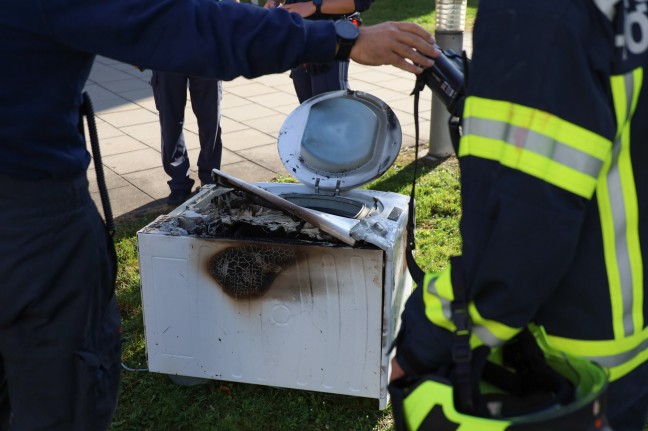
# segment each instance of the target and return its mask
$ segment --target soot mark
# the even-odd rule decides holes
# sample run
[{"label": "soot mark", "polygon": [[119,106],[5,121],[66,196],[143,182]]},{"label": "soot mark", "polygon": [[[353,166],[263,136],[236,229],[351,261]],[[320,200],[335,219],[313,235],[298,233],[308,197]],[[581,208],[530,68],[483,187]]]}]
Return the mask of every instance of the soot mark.
[{"label": "soot mark", "polygon": [[267,292],[275,279],[282,271],[296,262],[297,256],[294,250],[288,247],[281,247],[258,245],[243,245],[239,247],[230,247],[212,256],[209,261],[207,270],[210,275],[223,289],[225,293],[237,299],[253,298],[261,296]]}]

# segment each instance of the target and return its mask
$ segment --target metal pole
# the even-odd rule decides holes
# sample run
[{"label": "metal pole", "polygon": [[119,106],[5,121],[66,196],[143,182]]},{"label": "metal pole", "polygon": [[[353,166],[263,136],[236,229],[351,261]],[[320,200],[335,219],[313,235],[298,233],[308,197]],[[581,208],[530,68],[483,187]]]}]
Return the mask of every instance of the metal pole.
[{"label": "metal pole", "polygon": [[[461,52],[463,48],[463,37],[466,16],[467,0],[436,0],[436,19],[435,36],[438,46],[444,49],[451,49],[457,52]],[[448,127],[449,114],[441,101],[434,94],[432,98],[429,149],[426,157],[435,161],[446,159],[454,153]]]}]

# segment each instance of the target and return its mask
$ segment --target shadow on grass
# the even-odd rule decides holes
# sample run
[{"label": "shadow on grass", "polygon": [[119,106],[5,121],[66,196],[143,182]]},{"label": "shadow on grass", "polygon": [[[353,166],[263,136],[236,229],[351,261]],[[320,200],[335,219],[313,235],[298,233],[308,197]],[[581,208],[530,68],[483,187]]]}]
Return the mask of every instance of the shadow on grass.
[{"label": "shadow on grass", "polygon": [[369,185],[368,188],[374,190],[402,193],[409,194],[410,192],[415,173],[417,178],[427,174],[439,166],[450,158],[438,159],[434,159],[426,156],[420,150],[418,160],[414,160],[414,151],[412,150],[410,154],[401,155],[396,163],[401,163],[401,165],[393,175],[384,175]]}]

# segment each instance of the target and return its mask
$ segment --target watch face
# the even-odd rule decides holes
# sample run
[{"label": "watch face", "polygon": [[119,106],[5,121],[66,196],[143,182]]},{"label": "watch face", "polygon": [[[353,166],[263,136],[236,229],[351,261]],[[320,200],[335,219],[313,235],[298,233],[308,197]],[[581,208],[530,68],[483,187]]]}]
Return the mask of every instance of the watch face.
[{"label": "watch face", "polygon": [[343,20],[339,20],[341,21],[336,21],[335,25],[336,31],[337,36],[343,39],[350,40],[355,40],[359,35],[359,30],[357,26],[349,21]]}]

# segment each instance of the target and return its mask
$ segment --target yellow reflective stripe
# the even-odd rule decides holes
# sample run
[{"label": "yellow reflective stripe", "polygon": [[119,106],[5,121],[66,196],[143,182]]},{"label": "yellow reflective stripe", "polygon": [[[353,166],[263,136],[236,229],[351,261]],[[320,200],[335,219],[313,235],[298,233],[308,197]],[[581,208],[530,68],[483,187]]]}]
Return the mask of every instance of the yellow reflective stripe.
[{"label": "yellow reflective stripe", "polygon": [[648,348],[647,347],[631,360],[623,364],[618,366],[608,367],[610,377],[610,381],[614,381],[626,375],[639,366],[648,360]]},{"label": "yellow reflective stripe", "polygon": [[[442,385],[428,381],[421,384],[404,399],[403,404],[404,415],[407,425],[407,430],[418,430],[421,425],[434,406],[438,404],[433,400],[447,400],[446,402],[451,405],[455,402],[452,393],[452,389],[450,385]],[[449,413],[445,411],[450,409],[445,406],[444,413]]]},{"label": "yellow reflective stripe", "polygon": [[471,349],[473,350],[480,346],[484,345],[485,344],[473,331],[470,336],[469,343]]},{"label": "yellow reflective stripe", "polygon": [[617,125],[622,125],[626,122],[628,110],[628,105],[626,97],[626,90],[625,75],[612,76],[610,80],[613,96],[614,94],[613,101]]},{"label": "yellow reflective stripe", "polygon": [[603,340],[583,340],[568,338],[552,335],[548,335],[547,338],[555,349],[582,356],[589,356],[598,357],[618,355],[630,351],[634,350],[641,346],[643,343],[648,341],[648,328],[646,328],[640,333],[632,336],[619,339]]},{"label": "yellow reflective stripe", "polygon": [[519,150],[523,150],[542,157],[593,178],[597,178],[603,164],[602,160],[589,154],[541,133],[521,127],[514,126],[508,123],[475,117],[469,117],[463,123],[464,134],[468,136],[476,136],[503,142]]},{"label": "yellow reflective stripe", "polygon": [[526,150],[515,147],[505,142],[473,135],[463,135],[460,146],[460,157],[470,155],[500,162],[501,164],[533,176],[551,184],[588,199],[592,197],[596,186],[596,179]]},{"label": "yellow reflective stripe", "polygon": [[[645,324],[643,307],[644,299],[644,272],[639,233],[639,215],[637,193],[635,185],[631,159],[630,144],[630,128],[629,123],[624,132],[624,147],[628,150],[624,153],[623,162],[624,168],[622,172],[624,176],[624,193],[628,223],[627,241],[632,271],[633,289],[633,316],[635,332],[641,330]],[[634,90],[631,105],[631,112],[635,112],[643,82],[643,68],[638,68],[633,71]]]},{"label": "yellow reflective stripe", "polygon": [[[606,179],[603,175],[597,188],[597,194],[603,244],[604,259],[607,273],[610,296],[613,331],[615,338],[620,338],[624,336],[623,315],[623,296],[621,286],[620,276],[617,264],[615,250],[614,246],[615,242],[615,235],[612,211],[612,207],[609,201],[606,197],[610,195]],[[607,164],[603,169],[610,170]]]},{"label": "yellow reflective stripe", "polygon": [[609,159],[610,141],[590,131],[545,112],[509,102],[469,97],[464,111],[463,132],[459,156],[471,155],[497,161],[504,165],[521,171],[586,198],[591,198],[596,187],[596,182],[604,162]]},{"label": "yellow reflective stripe", "polygon": [[[454,293],[451,282],[451,266],[449,265],[446,270],[439,274],[433,273],[427,273],[422,284],[426,287],[423,293],[423,298],[425,306],[425,313],[428,319],[437,326],[444,328],[450,331],[456,331],[456,326],[452,320],[452,315],[451,304],[454,299]],[[485,343],[472,331],[469,341],[471,348],[475,348]]]},{"label": "yellow reflective stripe", "polygon": [[453,332],[456,328],[452,321],[451,304],[454,298],[450,274],[450,266],[448,266],[445,271],[439,274],[426,274],[423,285],[426,287],[423,293],[423,298],[425,306],[425,312],[428,319],[436,325]]},{"label": "yellow reflective stripe", "polygon": [[471,96],[466,99],[464,111],[464,119],[474,117],[505,123],[518,128],[527,129],[552,139],[598,159],[604,160],[609,157],[610,144],[609,140],[591,131],[569,122],[549,113],[525,106],[503,101],[482,98]]},{"label": "yellow reflective stripe", "polygon": [[[454,294],[451,277],[451,266],[449,265],[444,271],[438,274],[427,273],[422,284],[426,287],[423,293],[426,317],[434,324],[450,331],[455,331],[456,327],[453,322],[451,304],[454,299]],[[472,324],[470,343],[472,348],[485,344],[491,347],[499,346],[517,334],[522,328],[513,328],[499,322],[482,317],[474,303],[470,303],[468,308]]]},{"label": "yellow reflective stripe", "polygon": [[[472,331],[482,342],[490,347],[495,347],[500,346],[520,332],[522,328],[514,328],[497,321],[486,319],[480,314],[475,304],[476,303],[469,303],[469,312],[472,322]],[[474,342],[471,338],[471,347]]]},{"label": "yellow reflective stripe", "polygon": [[644,328],[641,332],[631,336],[619,339],[611,340],[579,340],[550,335],[546,337],[552,347],[557,350],[570,354],[585,357],[602,365],[608,368],[612,379],[619,378],[626,374],[648,359],[648,328]]},{"label": "yellow reflective stripe", "polygon": [[612,317],[613,340],[586,341],[550,336],[550,341],[555,348],[593,360],[609,369],[611,380],[615,380],[629,373],[648,358],[648,328],[644,328],[645,323],[643,307],[644,291],[643,261],[639,239],[639,225],[638,204],[630,148],[631,122],[643,81],[643,69],[637,69],[630,73],[612,77],[611,84],[618,130],[612,149],[612,157],[605,162],[597,188],[597,195],[604,248],[604,256],[608,278]]},{"label": "yellow reflective stripe", "polygon": [[639,221],[637,197],[630,151],[630,128],[632,115],[636,106],[643,79],[643,71],[639,68],[630,73],[612,77],[611,83],[618,126],[617,138],[614,143],[611,161],[604,166],[605,175],[601,176],[597,191],[606,266],[610,293],[613,331],[615,339],[626,337],[642,330],[645,323],[643,310],[644,292],[643,262],[639,240]]},{"label": "yellow reflective stripe", "polygon": [[491,431],[505,431],[511,424],[510,420],[502,419],[493,420],[481,417],[467,415],[457,412],[454,406],[454,400],[452,388],[450,383],[444,384],[428,380],[422,383],[407,396],[403,402],[403,409],[407,430],[418,431],[429,413],[436,407],[443,409],[443,415],[450,421],[459,424],[457,431],[468,430]]}]

